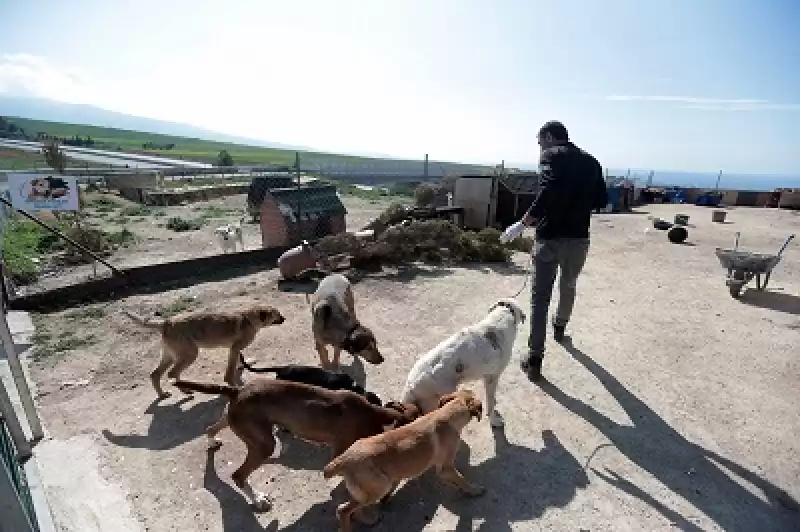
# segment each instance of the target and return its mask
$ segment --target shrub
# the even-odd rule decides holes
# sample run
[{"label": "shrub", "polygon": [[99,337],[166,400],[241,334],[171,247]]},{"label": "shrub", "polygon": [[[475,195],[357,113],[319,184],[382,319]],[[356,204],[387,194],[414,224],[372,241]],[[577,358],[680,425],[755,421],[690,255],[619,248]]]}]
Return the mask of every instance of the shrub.
[{"label": "shrub", "polygon": [[200,229],[203,225],[203,223],[197,219],[189,220],[184,219],[179,217],[172,217],[167,220],[166,224],[166,228],[170,229],[177,232],[181,232]]},{"label": "shrub", "polygon": [[431,184],[423,183],[416,187],[414,194],[416,205],[420,207],[429,207],[433,206],[436,196],[436,190]]}]

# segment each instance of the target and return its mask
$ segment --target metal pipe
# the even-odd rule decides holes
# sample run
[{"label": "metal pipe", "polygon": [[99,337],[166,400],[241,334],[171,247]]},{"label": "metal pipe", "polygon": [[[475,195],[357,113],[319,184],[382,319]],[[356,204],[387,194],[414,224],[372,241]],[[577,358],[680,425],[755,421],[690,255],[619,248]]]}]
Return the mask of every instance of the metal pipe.
[{"label": "metal pipe", "polygon": [[27,218],[33,221],[50,232],[61,238],[76,248],[80,250],[106,266],[116,274],[125,277],[124,273],[84,246],[76,242],[72,239],[56,229],[49,226],[35,217],[24,211],[15,207],[7,199],[0,195],[0,202],[14,209]]}]

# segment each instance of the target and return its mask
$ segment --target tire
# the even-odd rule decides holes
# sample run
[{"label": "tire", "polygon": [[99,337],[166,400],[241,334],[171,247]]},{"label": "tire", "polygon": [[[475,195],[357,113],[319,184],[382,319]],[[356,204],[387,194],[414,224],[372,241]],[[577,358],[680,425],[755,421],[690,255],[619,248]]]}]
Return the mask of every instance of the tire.
[{"label": "tire", "polygon": [[744,286],[743,284],[736,283],[733,283],[729,284],[729,289],[731,297],[737,299],[740,297],[742,290]]}]

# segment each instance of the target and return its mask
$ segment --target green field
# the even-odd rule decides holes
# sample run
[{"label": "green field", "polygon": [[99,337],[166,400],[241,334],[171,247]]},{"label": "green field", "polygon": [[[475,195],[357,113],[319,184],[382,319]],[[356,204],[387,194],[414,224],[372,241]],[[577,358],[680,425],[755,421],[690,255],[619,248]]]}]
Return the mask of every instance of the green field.
[{"label": "green field", "polygon": [[[29,136],[41,132],[60,137],[89,136],[97,143],[92,148],[144,154],[211,163],[215,163],[220,150],[226,150],[232,155],[235,165],[283,164],[290,165],[295,162],[295,151],[218,142],[102,127],[51,122],[21,118],[9,117],[10,121],[23,128]],[[301,158],[304,154],[316,160],[351,162],[368,160],[360,157],[306,152],[301,152]],[[175,147],[168,150],[157,149],[148,151],[141,146],[148,142],[161,145],[174,143]]]}]

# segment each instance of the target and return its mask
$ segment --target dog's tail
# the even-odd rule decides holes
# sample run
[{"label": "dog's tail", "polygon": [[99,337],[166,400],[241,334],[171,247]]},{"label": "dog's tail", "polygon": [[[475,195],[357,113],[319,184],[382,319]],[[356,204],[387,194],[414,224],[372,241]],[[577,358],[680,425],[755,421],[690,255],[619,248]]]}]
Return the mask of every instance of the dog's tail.
[{"label": "dog's tail", "polygon": [[268,367],[258,368],[251,365],[246,361],[242,353],[240,351],[239,357],[241,362],[245,369],[251,372],[256,373],[274,373],[281,369],[280,367]]},{"label": "dog's tail", "polygon": [[123,310],[122,312],[139,325],[143,327],[154,329],[163,329],[164,323],[165,325],[165,320],[161,319],[149,319],[145,318],[127,310]]},{"label": "dog's tail", "polygon": [[325,479],[329,479],[333,477],[340,476],[345,463],[342,459],[343,455],[339,455],[324,467],[323,472],[323,476]]},{"label": "dog's tail", "polygon": [[235,386],[214,384],[191,382],[193,381],[176,380],[173,385],[182,391],[193,391],[207,394],[218,395],[223,395],[231,399],[235,399],[239,394],[241,390],[241,387]]}]

